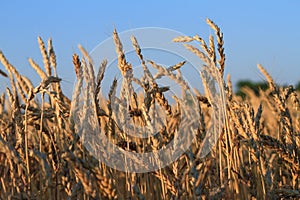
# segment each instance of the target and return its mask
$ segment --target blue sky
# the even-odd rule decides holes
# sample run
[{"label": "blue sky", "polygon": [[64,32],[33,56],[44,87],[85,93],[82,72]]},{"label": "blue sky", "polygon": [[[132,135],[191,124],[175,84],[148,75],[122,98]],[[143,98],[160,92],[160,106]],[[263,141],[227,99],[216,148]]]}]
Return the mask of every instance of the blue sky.
[{"label": "blue sky", "polygon": [[[256,66],[260,62],[270,73],[278,84],[294,84],[300,80],[299,48],[300,44],[300,1],[295,0],[279,1],[199,1],[103,1],[56,1],[0,1],[0,17],[1,21],[0,36],[0,48],[12,64],[18,68],[24,75],[34,79],[39,80],[38,76],[30,69],[27,59],[30,57],[42,64],[36,37],[40,36],[45,40],[52,37],[58,63],[58,71],[63,80],[62,84],[68,93],[72,91],[75,77],[72,64],[72,54],[78,52],[77,44],[83,45],[86,49],[91,50],[101,42],[111,36],[114,26],[120,32],[135,28],[148,27],[160,27],[172,29],[188,35],[198,34],[206,38],[211,32],[205,22],[207,16],[220,26],[224,34],[226,59],[226,73],[230,73],[234,83],[240,79],[263,80]],[[8,81],[0,77],[1,87],[8,85]],[[0,69],[5,69],[1,64]]]}]

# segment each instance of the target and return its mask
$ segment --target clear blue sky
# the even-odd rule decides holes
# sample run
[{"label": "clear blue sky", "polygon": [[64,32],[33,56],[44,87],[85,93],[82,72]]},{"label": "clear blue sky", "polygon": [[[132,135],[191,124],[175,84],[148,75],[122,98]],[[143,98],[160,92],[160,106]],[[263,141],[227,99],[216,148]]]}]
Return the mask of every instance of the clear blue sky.
[{"label": "clear blue sky", "polygon": [[[240,79],[262,80],[255,64],[261,63],[271,74],[277,83],[284,84],[294,84],[300,80],[300,66],[299,62],[300,52],[300,1],[295,0],[277,1],[263,1],[259,0],[245,1],[210,1],[206,0],[192,1],[98,1],[56,1],[0,1],[0,17],[1,21],[0,36],[0,48],[9,60],[13,64],[26,76],[38,79],[29,66],[26,58],[31,57],[42,65],[37,40],[39,35],[45,40],[51,36],[57,57],[59,74],[64,79],[63,86],[68,90],[72,90],[75,75],[73,71],[72,60],[72,54],[78,51],[77,45],[81,44],[90,51],[99,43],[111,35],[114,27],[120,32],[133,28],[146,27],[160,27],[172,29],[190,35],[198,34],[206,37],[210,32],[205,22],[207,16],[220,26],[224,34],[225,44],[225,52],[227,56],[226,65],[226,73],[230,73],[234,82]],[[9,83],[0,77],[1,88]]]}]

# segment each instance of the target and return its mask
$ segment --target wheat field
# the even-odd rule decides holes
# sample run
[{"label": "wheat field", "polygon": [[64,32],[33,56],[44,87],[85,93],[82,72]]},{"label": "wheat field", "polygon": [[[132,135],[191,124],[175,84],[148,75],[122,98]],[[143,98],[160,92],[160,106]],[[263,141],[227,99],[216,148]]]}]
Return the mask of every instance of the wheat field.
[{"label": "wheat field", "polygon": [[[208,83],[203,82],[199,76],[199,83],[204,85],[205,91],[202,95],[196,88],[192,94],[197,103],[200,119],[196,135],[190,147],[177,160],[161,169],[155,171],[143,173],[123,172],[110,167],[94,158],[82,143],[74,119],[72,108],[84,89],[93,92],[89,94],[96,109],[97,121],[102,132],[115,144],[127,151],[139,152],[154,151],[163,147],[170,142],[176,133],[178,124],[184,123],[177,118],[188,109],[178,97],[174,97],[177,103],[172,103],[164,96],[169,87],[161,87],[156,81],[161,77],[167,77],[179,84],[183,90],[187,87],[181,73],[185,61],[171,66],[162,66],[146,60],[136,38],[132,36],[132,42],[144,71],[143,80],[133,76],[133,69],[123,50],[122,44],[115,29],[113,36],[118,57],[118,67],[123,77],[130,81],[124,83],[114,80],[111,84],[108,96],[104,95],[101,90],[107,62],[103,61],[98,72],[94,73],[94,66],[86,50],[79,46],[82,55],[73,54],[73,62],[77,80],[72,99],[68,98],[61,89],[61,79],[57,73],[56,55],[50,38],[47,44],[38,36],[38,43],[44,63],[39,64],[29,57],[28,61],[41,79],[40,85],[34,86],[30,79],[19,73],[17,68],[10,63],[1,50],[0,59],[3,66],[0,67],[0,78],[9,79],[10,85],[0,97],[0,199],[153,199],[300,199],[300,193],[300,109],[299,96],[292,86],[284,87],[278,86],[263,66],[257,65],[269,86],[267,90],[260,90],[259,95],[255,95],[251,89],[243,88],[246,95],[244,99],[234,94],[229,74],[224,78],[225,59],[223,34],[218,26],[207,18],[207,23],[214,33],[206,40],[197,35],[177,37],[172,41],[181,43],[204,63],[204,68],[210,72],[223,94],[222,105],[216,105],[212,98],[213,92]],[[124,102],[130,106],[130,124],[144,126],[156,116],[150,114],[154,111],[160,114],[162,123],[158,136],[144,140],[135,138],[126,137],[126,133],[117,126],[117,122],[125,120],[124,116],[116,117],[115,104],[123,105]],[[221,106],[224,111],[224,124],[218,129],[220,136],[212,150],[205,156],[201,158],[201,145],[208,132],[214,109]],[[123,94],[131,95],[131,102],[126,102],[126,97],[116,95],[116,86],[122,85]],[[144,89],[137,94],[132,86],[133,82]],[[149,67],[156,69],[157,74],[151,74]]]}]

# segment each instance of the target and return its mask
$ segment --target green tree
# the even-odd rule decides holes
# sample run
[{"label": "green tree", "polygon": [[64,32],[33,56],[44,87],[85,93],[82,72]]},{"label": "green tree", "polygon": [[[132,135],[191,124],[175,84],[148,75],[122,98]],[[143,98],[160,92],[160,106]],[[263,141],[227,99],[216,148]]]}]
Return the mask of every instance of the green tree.
[{"label": "green tree", "polygon": [[241,89],[246,87],[251,89],[256,95],[257,96],[259,96],[259,91],[260,89],[264,91],[268,88],[268,83],[264,82],[255,82],[248,80],[240,80],[242,81],[238,81],[237,86],[237,90],[236,94],[242,97],[243,98],[247,97],[246,96],[246,94],[242,91],[243,90]]},{"label": "green tree", "polygon": [[300,80],[295,86],[295,90],[298,91],[300,91]]}]

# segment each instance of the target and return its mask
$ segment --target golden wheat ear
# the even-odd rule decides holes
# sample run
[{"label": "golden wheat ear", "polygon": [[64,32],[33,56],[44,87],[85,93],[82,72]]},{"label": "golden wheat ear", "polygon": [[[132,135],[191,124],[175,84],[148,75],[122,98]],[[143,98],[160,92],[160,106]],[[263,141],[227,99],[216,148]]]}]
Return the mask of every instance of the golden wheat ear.
[{"label": "golden wheat ear", "polygon": [[45,46],[44,42],[40,36],[38,38],[38,42],[39,46],[43,59],[44,67],[48,76],[52,76],[51,75],[50,61],[48,53]]}]

